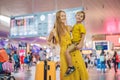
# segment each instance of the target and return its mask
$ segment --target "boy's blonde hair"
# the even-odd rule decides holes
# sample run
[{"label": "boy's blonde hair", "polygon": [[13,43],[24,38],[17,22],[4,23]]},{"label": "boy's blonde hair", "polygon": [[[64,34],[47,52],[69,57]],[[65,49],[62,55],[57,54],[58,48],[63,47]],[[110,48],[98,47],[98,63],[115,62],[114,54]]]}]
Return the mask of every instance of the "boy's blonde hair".
[{"label": "boy's blonde hair", "polygon": [[81,14],[82,12],[83,16],[83,20],[81,21],[85,20],[85,12],[83,11],[79,11],[75,14],[78,15],[76,14]]}]

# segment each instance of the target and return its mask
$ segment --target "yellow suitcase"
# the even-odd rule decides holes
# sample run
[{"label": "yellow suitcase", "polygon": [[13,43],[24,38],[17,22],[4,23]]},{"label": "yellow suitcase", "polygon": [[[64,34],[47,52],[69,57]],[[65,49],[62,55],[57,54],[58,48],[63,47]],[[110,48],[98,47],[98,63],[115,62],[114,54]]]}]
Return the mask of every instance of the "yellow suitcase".
[{"label": "yellow suitcase", "polygon": [[56,68],[55,68],[56,66],[55,62],[51,61],[40,61],[36,66],[35,79],[36,80],[56,80]]}]

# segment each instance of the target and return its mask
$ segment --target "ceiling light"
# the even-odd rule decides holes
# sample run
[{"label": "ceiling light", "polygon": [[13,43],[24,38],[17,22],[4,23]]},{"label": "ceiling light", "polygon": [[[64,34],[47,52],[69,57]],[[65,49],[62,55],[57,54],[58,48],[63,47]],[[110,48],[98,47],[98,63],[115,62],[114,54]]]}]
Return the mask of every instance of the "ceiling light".
[{"label": "ceiling light", "polygon": [[6,23],[10,24],[10,17],[5,16],[1,15],[0,16],[0,21],[2,21]]},{"label": "ceiling light", "polygon": [[46,37],[38,37],[41,39],[46,40]]}]

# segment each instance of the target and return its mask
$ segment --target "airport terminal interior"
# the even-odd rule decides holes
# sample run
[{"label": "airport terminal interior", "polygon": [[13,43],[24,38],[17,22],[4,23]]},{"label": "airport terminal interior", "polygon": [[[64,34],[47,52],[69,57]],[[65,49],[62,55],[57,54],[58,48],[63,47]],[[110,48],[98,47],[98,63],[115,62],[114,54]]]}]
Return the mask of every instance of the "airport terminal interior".
[{"label": "airport terminal interior", "polygon": [[[0,80],[78,80],[76,79],[85,80],[120,80],[120,0],[0,0]],[[73,66],[75,67],[75,71],[72,72],[72,68],[68,65],[68,72],[67,69],[68,62],[72,60],[67,61],[67,48],[69,48],[70,44],[74,44],[74,49],[69,54],[72,59]],[[85,14],[84,20],[80,21],[79,20],[83,19],[82,13],[77,15],[78,12],[84,12]],[[72,40],[77,40],[76,35],[78,37],[77,32],[80,35],[77,44]],[[81,77],[85,72],[88,73],[88,78]],[[79,26],[79,32],[75,31],[75,28],[78,23]],[[61,16],[62,12],[57,15],[58,11],[63,11],[65,15]],[[68,31],[70,36],[66,38],[65,35]],[[50,42],[49,40],[53,32],[53,35]],[[64,37],[62,38],[61,36],[64,32]],[[69,28],[64,27],[64,22],[67,27]],[[79,48],[79,44],[83,46]],[[81,56],[76,58],[76,55]],[[80,44],[80,41],[84,44]],[[83,73],[82,71],[83,67],[84,69]],[[65,74],[68,74],[66,78]],[[74,78],[79,76],[79,78]],[[61,20],[61,25],[60,22],[60,18]],[[64,71],[66,68],[66,72]],[[84,34],[84,39],[83,37]]]}]

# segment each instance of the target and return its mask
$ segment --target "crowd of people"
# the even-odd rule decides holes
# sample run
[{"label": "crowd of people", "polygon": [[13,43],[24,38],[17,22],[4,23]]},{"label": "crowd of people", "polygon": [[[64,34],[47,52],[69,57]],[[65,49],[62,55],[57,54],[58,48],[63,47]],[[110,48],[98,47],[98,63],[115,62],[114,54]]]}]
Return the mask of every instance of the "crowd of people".
[{"label": "crowd of people", "polygon": [[39,54],[31,52],[33,51],[31,50],[27,53],[28,52],[22,53],[20,53],[18,49],[15,50],[11,48],[10,47],[9,45],[7,48],[0,48],[1,51],[4,50],[5,53],[2,52],[0,54],[8,54],[6,55],[10,58],[8,59],[6,59],[6,61],[0,61],[3,62],[3,63],[9,60],[10,62],[11,63],[12,63],[14,71],[13,69],[13,72],[18,72],[20,70],[24,71],[25,70],[30,70],[30,67],[34,65],[36,65],[37,61],[47,60],[46,59],[46,50],[45,50],[41,48],[40,47],[40,51]]},{"label": "crowd of people", "polygon": [[84,60],[86,65],[86,67],[89,71],[90,68],[97,68],[95,69],[99,70],[104,73],[107,71],[105,70],[111,70],[112,66],[113,67],[115,72],[117,72],[117,70],[119,66],[120,58],[117,52],[118,51],[114,51],[113,53],[106,52],[103,50],[101,50],[100,54],[96,53],[97,54],[82,55],[84,56]]}]

